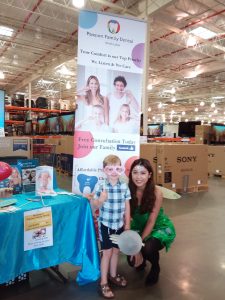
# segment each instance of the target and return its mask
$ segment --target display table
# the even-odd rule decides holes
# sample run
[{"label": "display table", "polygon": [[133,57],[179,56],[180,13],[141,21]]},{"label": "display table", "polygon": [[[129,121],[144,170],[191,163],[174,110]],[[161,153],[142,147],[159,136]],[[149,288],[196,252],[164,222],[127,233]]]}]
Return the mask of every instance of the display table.
[{"label": "display table", "polygon": [[0,213],[0,284],[5,283],[23,273],[31,271],[58,265],[62,263],[67,262],[77,266],[81,266],[81,270],[78,274],[76,281],[81,285],[97,280],[100,276],[99,263],[99,257],[94,226],[91,209],[87,199],[80,196],[63,195],[59,195],[52,197],[47,196],[43,197],[45,204],[52,207],[53,231],[53,246],[32,250],[24,251],[24,211],[42,208],[42,202],[31,202],[25,199],[34,197],[34,193],[28,193],[13,196],[18,200],[16,206],[20,208],[18,211],[11,213]]}]

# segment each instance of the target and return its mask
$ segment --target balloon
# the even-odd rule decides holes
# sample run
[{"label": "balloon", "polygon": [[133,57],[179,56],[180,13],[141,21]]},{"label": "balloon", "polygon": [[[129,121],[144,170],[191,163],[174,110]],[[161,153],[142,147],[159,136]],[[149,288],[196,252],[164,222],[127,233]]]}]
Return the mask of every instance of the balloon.
[{"label": "balloon", "polygon": [[141,249],[143,245],[142,240],[140,236],[136,231],[131,230],[127,230],[122,233],[123,234],[117,235],[111,235],[110,238],[113,242],[114,243],[118,244],[120,251],[127,255],[134,255],[138,253]]},{"label": "balloon", "polygon": [[1,181],[7,178],[11,175],[12,171],[12,169],[10,165],[4,162],[1,162],[0,160],[0,181]]}]

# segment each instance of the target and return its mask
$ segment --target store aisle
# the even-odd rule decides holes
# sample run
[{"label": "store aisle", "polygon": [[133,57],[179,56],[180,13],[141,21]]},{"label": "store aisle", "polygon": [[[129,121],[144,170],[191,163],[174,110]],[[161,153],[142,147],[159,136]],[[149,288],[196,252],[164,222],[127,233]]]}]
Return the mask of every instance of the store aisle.
[{"label": "store aisle", "polygon": [[[224,194],[225,188],[225,180],[218,178],[211,178],[209,181],[209,192],[205,192],[185,195],[179,200],[164,200],[164,207],[167,214],[171,217],[175,224],[177,232],[177,237],[169,253],[161,252],[161,271],[159,283],[154,286],[146,288],[143,280],[147,273],[148,267],[145,271],[137,272],[128,266],[126,262],[125,258],[122,254],[119,266],[121,272],[127,277],[129,284],[126,289],[115,289],[116,299],[137,299],[148,300],[155,299],[162,300],[210,300],[214,299],[219,300],[224,300],[225,282],[225,247],[224,236],[225,220],[224,216],[225,206]],[[0,290],[0,299],[20,300],[59,299],[93,300],[101,298],[96,291],[98,283],[94,283],[80,287],[73,281],[67,284],[63,284],[49,277],[47,273],[43,271],[37,271],[30,274],[31,279],[29,285]],[[70,190],[71,182],[71,177],[59,176],[58,183],[60,187]]]}]

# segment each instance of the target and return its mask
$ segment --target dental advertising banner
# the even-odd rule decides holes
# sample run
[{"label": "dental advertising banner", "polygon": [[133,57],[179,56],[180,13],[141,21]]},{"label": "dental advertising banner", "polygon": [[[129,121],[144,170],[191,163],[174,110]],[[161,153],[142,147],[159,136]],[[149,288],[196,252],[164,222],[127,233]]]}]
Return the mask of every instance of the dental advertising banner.
[{"label": "dental advertising banner", "polygon": [[87,11],[81,11],[79,18],[78,46],[77,97],[77,104],[74,139],[73,184],[72,190],[76,193],[81,194],[87,194],[93,192],[97,183],[104,178],[102,162],[106,156],[113,154],[119,157],[121,161],[123,171],[120,175],[126,179],[128,175],[131,163],[139,156],[140,122],[140,115],[142,91],[142,81],[144,62],[144,49],[146,34],[146,23],[138,20],[129,19],[97,12]]},{"label": "dental advertising banner", "polygon": [[6,136],[5,135],[4,129],[5,117],[5,94],[3,90],[0,90],[0,137]]}]

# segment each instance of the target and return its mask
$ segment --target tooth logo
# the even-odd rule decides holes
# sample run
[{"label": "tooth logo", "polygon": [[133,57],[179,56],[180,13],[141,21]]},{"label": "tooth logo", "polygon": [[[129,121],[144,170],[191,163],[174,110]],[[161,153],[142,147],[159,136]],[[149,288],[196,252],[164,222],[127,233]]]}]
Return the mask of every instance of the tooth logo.
[{"label": "tooth logo", "polygon": [[110,20],[108,23],[108,28],[109,32],[113,34],[117,34],[120,30],[120,25],[118,21],[114,20]]}]

